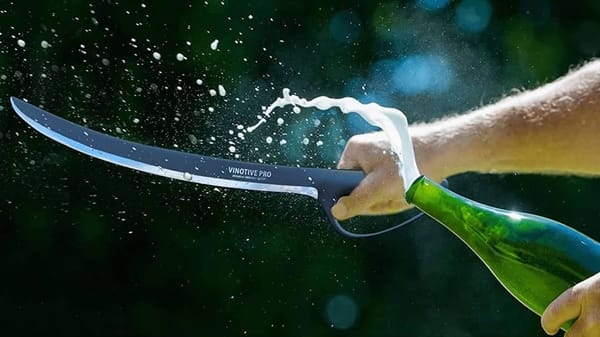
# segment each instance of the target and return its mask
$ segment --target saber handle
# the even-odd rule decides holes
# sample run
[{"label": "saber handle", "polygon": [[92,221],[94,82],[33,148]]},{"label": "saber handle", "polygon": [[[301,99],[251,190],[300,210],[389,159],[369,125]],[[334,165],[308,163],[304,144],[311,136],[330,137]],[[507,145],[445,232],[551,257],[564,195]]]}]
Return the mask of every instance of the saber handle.
[{"label": "saber handle", "polygon": [[15,97],[11,97],[11,104],[19,116],[33,128],[51,139],[82,153],[111,163],[148,173],[171,178],[214,186],[273,192],[288,192],[306,195],[317,198],[335,229],[344,236],[356,238],[370,237],[388,232],[415,220],[421,213],[397,225],[378,232],[362,234],[349,232],[337,221],[331,212],[331,208],[341,196],[350,194],[364,177],[363,172],[354,170],[338,170],[271,165],[230,160],[171,150],[137,143],[101,133],[71,122]]},{"label": "saber handle", "polygon": [[[331,224],[338,233],[347,237],[354,238],[364,238],[376,236],[392,231],[412,222],[422,216],[422,211],[404,221],[398,224],[388,228],[374,232],[368,233],[355,233],[347,230],[332,214],[331,209],[339,199],[341,197],[350,194],[355,187],[361,182],[364,177],[364,172],[355,170],[318,170],[320,171],[312,173],[317,175],[315,180],[318,191],[318,199]],[[446,180],[442,183],[447,185]]]}]

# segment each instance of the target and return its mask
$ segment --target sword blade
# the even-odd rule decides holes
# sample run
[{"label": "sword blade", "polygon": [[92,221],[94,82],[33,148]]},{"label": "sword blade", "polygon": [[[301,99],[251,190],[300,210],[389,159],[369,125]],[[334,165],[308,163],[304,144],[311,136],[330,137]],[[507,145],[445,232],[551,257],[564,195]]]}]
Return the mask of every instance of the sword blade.
[{"label": "sword blade", "polygon": [[118,138],[95,131],[64,119],[15,97],[11,97],[11,104],[18,115],[34,129],[53,140],[82,153],[117,165],[160,176],[196,183],[220,187],[273,192],[288,192],[305,195],[318,199],[318,191],[311,176],[321,169],[316,169],[271,165],[223,159],[166,149],[142,144]]}]

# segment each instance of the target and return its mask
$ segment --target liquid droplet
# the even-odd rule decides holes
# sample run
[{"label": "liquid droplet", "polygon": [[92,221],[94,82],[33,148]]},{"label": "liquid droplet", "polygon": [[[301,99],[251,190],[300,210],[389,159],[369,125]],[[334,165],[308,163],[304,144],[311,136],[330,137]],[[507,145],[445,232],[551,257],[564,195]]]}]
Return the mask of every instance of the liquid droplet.
[{"label": "liquid droplet", "polygon": [[187,60],[187,57],[181,53],[177,53],[176,55],[176,59],[179,61],[182,61]]},{"label": "liquid droplet", "polygon": [[226,95],[226,91],[224,87],[222,85],[218,85],[218,89],[219,93],[220,96],[224,96]]}]

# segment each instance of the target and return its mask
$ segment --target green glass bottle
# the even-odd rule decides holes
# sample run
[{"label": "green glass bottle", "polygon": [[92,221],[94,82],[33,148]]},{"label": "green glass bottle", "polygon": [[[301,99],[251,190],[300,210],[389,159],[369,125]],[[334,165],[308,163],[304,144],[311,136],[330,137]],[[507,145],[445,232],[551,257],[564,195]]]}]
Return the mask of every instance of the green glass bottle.
[{"label": "green glass bottle", "polygon": [[[565,290],[600,271],[600,244],[587,236],[561,223],[542,217],[530,214],[499,209],[469,200],[445,188],[421,175],[410,187],[406,194],[406,200],[442,224],[461,239],[486,265],[503,286],[516,298],[529,309],[540,315],[551,302]],[[562,327],[568,330],[569,324]]]}]

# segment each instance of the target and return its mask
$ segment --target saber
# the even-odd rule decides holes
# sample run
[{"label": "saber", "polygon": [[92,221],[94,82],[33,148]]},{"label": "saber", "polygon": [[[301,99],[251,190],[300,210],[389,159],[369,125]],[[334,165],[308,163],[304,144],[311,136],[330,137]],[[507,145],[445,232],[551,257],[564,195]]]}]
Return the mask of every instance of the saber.
[{"label": "saber", "polygon": [[371,233],[353,233],[344,228],[331,213],[331,208],[340,197],[350,193],[364,177],[362,171],[295,167],[263,164],[224,159],[176,151],[132,142],[95,131],[64,119],[15,97],[9,98],[13,108],[20,117],[35,130],[55,141],[82,153],[117,165],[152,174],[189,182],[220,187],[259,191],[294,193],[309,196],[319,201],[330,222],[339,233],[347,237],[358,238],[375,236],[394,230],[420,217],[424,213],[419,213],[397,225]]}]

